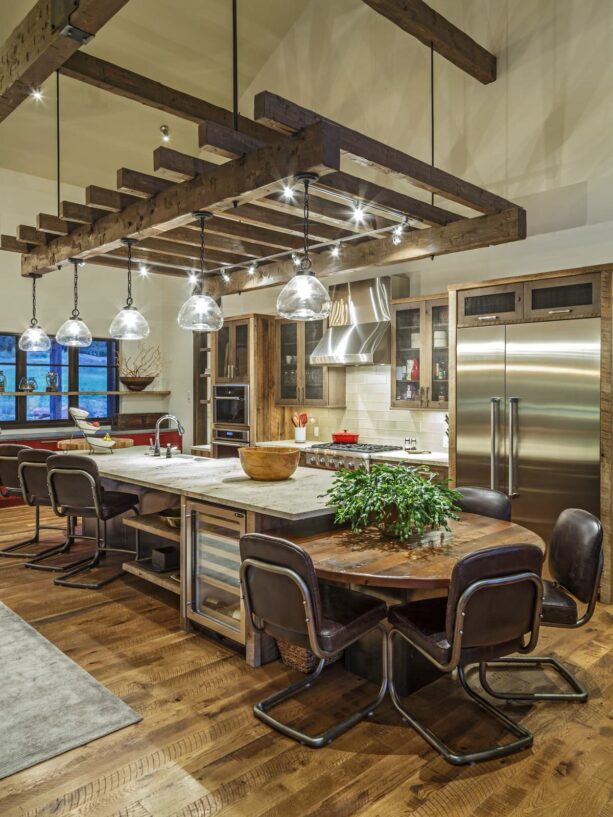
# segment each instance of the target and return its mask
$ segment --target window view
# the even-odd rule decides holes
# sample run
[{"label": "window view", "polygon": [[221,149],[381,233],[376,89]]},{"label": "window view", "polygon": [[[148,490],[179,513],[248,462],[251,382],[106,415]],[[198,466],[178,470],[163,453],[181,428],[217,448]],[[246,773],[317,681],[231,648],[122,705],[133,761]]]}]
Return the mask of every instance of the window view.
[{"label": "window view", "polygon": [[[118,379],[115,361],[117,346],[116,341],[102,339],[94,340],[90,347],[83,349],[72,349],[59,345],[53,338],[50,351],[44,352],[22,352],[18,347],[18,335],[0,333],[0,423],[20,425],[35,423],[48,424],[69,422],[69,406],[79,406],[87,410],[93,419],[108,419],[118,410],[118,396],[105,394],[79,394],[75,392],[105,392],[118,390]],[[24,390],[24,396],[16,396],[9,393]]]}]

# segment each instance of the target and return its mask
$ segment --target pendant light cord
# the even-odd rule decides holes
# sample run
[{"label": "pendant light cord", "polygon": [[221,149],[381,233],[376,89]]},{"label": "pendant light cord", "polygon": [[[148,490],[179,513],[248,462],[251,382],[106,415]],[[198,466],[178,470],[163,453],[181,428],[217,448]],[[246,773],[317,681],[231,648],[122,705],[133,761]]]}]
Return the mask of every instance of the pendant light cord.
[{"label": "pendant light cord", "polygon": [[32,311],[31,326],[34,327],[38,325],[37,316],[37,309],[36,292],[37,276],[32,276]]},{"label": "pendant light cord", "polygon": [[238,48],[237,25],[237,0],[232,0],[232,20],[233,72],[233,129],[238,132],[238,119],[239,115],[238,110]]},{"label": "pendant light cord", "polygon": [[59,71],[56,71],[56,165],[57,187],[57,215],[60,216],[60,200],[61,196],[60,185],[61,154],[60,149],[60,79]]},{"label": "pendant light cord", "polygon": [[[432,42],[431,45],[430,76],[430,102],[431,112],[430,110],[431,118],[431,166],[434,167],[435,147],[435,125],[434,102],[434,50]],[[434,191],[431,194],[431,204],[434,204]]]},{"label": "pendant light cord", "polygon": [[204,285],[205,275],[205,218],[202,214],[199,218],[200,222],[200,274],[198,282],[198,294],[202,294]]},{"label": "pendant light cord", "polygon": [[74,303],[74,307],[72,313],[72,317],[76,319],[79,318],[78,299],[78,269],[79,263],[75,259],[74,264],[73,291]]},{"label": "pendant light cord", "polygon": [[309,196],[309,179],[304,179],[304,191],[303,214],[304,247],[304,258],[309,262],[309,221],[310,217]]},{"label": "pendant light cord", "polygon": [[128,243],[128,280],[127,297],[126,306],[131,307],[133,303],[132,294],[132,247],[131,243]]}]

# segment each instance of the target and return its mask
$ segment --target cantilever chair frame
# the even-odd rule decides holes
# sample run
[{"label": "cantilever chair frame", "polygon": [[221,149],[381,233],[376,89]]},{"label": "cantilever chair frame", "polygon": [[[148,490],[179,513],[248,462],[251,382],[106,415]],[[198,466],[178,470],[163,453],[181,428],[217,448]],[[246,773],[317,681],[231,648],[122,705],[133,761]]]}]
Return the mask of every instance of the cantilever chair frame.
[{"label": "cantilever chair frame", "polygon": [[[479,665],[479,679],[484,690],[491,696],[497,699],[509,701],[530,702],[534,703],[539,701],[566,702],[571,701],[585,703],[588,699],[588,691],[572,673],[560,662],[556,658],[549,656],[525,657],[498,658]],[[568,683],[573,692],[536,692],[528,693],[500,692],[493,689],[487,677],[487,670],[489,666],[495,666],[501,668],[505,666],[543,667],[550,667]],[[594,613],[604,565],[604,555],[601,550],[593,591],[583,615],[572,624],[564,624],[553,622],[542,621],[542,626],[575,629],[584,625],[590,620]]]},{"label": "cantilever chair frame", "polygon": [[[543,597],[543,584],[541,578],[535,574],[527,571],[512,575],[495,578],[482,579],[472,583],[462,593],[457,603],[451,655],[447,663],[441,663],[394,626],[388,634],[388,682],[391,699],[398,711],[422,737],[452,765],[461,765],[490,760],[509,755],[531,746],[533,742],[533,736],[531,732],[507,716],[468,685],[461,659],[464,620],[468,603],[473,596],[484,588],[501,587],[529,581],[535,585],[537,594],[529,641],[520,648],[519,652],[526,653],[531,652],[537,644],[540,625]],[[393,655],[394,641],[396,637],[401,637],[441,671],[447,673],[457,670],[459,681],[466,692],[481,708],[506,727],[518,739],[509,743],[474,752],[460,754],[454,751],[426,726],[419,721],[405,709],[401,702],[394,683],[393,670]]]},{"label": "cantilever chair frame", "polygon": [[[98,499],[96,482],[94,478],[89,472],[79,469],[64,469],[52,468],[48,470],[47,479],[52,506],[55,513],[62,518],[66,516],[61,505],[58,501],[53,483],[53,477],[57,474],[78,476],[85,477],[90,485],[92,493],[93,507],[95,511],[96,531],[94,536],[86,535],[82,533],[77,538],[82,539],[94,540],[96,546],[93,556],[85,563],[73,568],[60,577],[54,578],[54,583],[58,585],[83,589],[99,589],[125,574],[124,569],[98,582],[88,582],[72,581],[72,577],[99,566],[100,560],[110,552],[117,552],[128,553],[138,559],[139,553],[135,550],[107,546],[107,520],[102,519],[102,510]],[[100,524],[101,520],[103,524],[103,534],[101,537]],[[133,508],[134,512],[138,515],[138,508]]]},{"label": "cantilever chair frame", "polygon": [[[384,699],[387,691],[388,677],[387,629],[382,622],[372,629],[377,629],[381,636],[382,680],[377,697],[367,705],[319,735],[313,737],[272,717],[268,711],[281,702],[290,698],[307,688],[320,676],[328,660],[335,658],[340,653],[326,651],[319,643],[314,622],[314,610],[310,590],[300,575],[291,569],[252,558],[247,558],[241,562],[240,573],[241,589],[247,623],[256,633],[265,634],[265,629],[256,624],[246,577],[249,569],[254,568],[287,577],[296,584],[301,594],[305,613],[305,621],[311,650],[320,660],[315,670],[304,678],[258,703],[254,705],[253,710],[256,717],[278,731],[295,740],[312,748],[321,748],[365,718],[371,716]],[[363,633],[344,646],[349,646],[367,634]]]},{"label": "cantilever chair frame", "polygon": [[[46,557],[61,551],[66,543],[60,545],[56,544],[39,552],[15,552],[29,545],[40,543],[40,530],[64,530],[56,526],[44,525],[40,525],[40,509],[38,505],[34,505],[35,511],[35,530],[33,536],[26,540],[4,547],[0,551],[0,556],[19,557],[30,559]],[[25,493],[21,476],[21,469],[18,465],[18,471],[20,487],[23,498],[28,506],[32,505]],[[17,495],[15,488],[14,493],[5,491],[6,486],[0,485],[0,496],[7,497],[5,496]],[[14,461],[16,458],[4,456],[0,456],[0,460],[5,461]]]}]

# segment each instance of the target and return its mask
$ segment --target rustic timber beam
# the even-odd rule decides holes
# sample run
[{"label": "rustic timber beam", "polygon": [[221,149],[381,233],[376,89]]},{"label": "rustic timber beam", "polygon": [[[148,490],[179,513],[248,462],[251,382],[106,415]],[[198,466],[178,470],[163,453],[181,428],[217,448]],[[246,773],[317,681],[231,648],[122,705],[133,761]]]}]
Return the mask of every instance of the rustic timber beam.
[{"label": "rustic timber beam", "polygon": [[[169,114],[198,123],[209,120],[229,127],[233,127],[233,115],[230,111],[175,89],[170,88],[146,77],[85,53],[76,53],[61,68],[61,73],[72,78],[123,97],[133,100]],[[269,129],[243,116],[239,116],[238,127],[241,132],[258,138],[267,143],[275,143],[275,137]]]},{"label": "rustic timber beam", "polygon": [[254,102],[255,119],[286,134],[298,131],[317,121],[325,121],[339,128],[340,151],[387,172],[391,172],[419,187],[483,213],[501,212],[515,206],[512,202],[396,149],[325,118],[314,112],[267,91],[256,94]]},{"label": "rustic timber beam", "polygon": [[[181,269],[184,273],[188,273],[199,267],[199,259],[193,259],[179,255],[173,255],[166,253],[160,253],[147,247],[146,244],[148,240],[145,240],[132,247],[132,258],[135,263],[151,264],[161,266],[167,266],[176,269]],[[117,259],[128,259],[128,254],[127,249],[123,247],[119,247],[110,251],[106,256]],[[232,265],[232,262],[226,261],[222,258],[210,257],[205,265],[207,269],[213,269],[223,264]]]},{"label": "rustic timber beam", "polygon": [[67,235],[78,226],[75,222],[70,222],[53,215],[41,213],[37,217],[37,229],[42,232],[52,235]]},{"label": "rustic timber beam", "polygon": [[22,225],[17,226],[17,235],[16,233],[17,240],[23,243],[37,245],[42,245],[46,244],[49,238],[47,234],[36,229],[30,226]]},{"label": "rustic timber beam", "polygon": [[247,240],[267,248],[271,248],[271,254],[274,249],[301,249],[303,245],[303,239],[297,234],[291,234],[283,231],[261,227],[241,220],[240,218],[236,220],[220,217],[214,217],[207,222],[206,227],[207,235],[213,234],[235,238],[239,241]]},{"label": "rustic timber beam", "polygon": [[118,212],[124,209],[131,204],[138,202],[141,197],[127,194],[93,185],[86,187],[85,193],[86,205],[95,208],[111,212]]},{"label": "rustic timber beam", "polygon": [[61,33],[67,23],[94,36],[129,0],[81,0],[78,4],[73,2],[73,10],[64,20],[56,18],[59,4],[57,0],[38,0],[28,13],[0,47],[0,122],[6,118],[32,91],[37,88],[77,51],[82,43]]},{"label": "rustic timber beam", "polygon": [[116,178],[117,176],[116,186],[119,191],[137,196],[148,197],[153,196],[174,186],[174,182],[148,174],[126,168],[121,168],[117,170]]},{"label": "rustic timber beam", "polygon": [[80,224],[93,224],[99,219],[108,213],[104,210],[74,202],[62,201],[60,204],[60,217],[65,220],[74,222]]},{"label": "rustic timber beam", "polygon": [[319,123],[297,134],[291,140],[283,139],[236,160],[214,168],[190,181],[177,184],[149,199],[134,203],[119,213],[106,213],[91,226],[85,225],[72,232],[69,236],[58,237],[43,247],[39,247],[22,258],[22,275],[28,275],[34,272],[47,272],[70,257],[85,258],[106,253],[120,245],[122,238],[130,236],[142,239],[191,222],[193,210],[208,209],[218,213],[233,207],[234,201],[244,202],[267,195],[277,189],[280,181],[293,178],[298,172],[316,172],[319,176],[340,169],[340,153],[336,129],[324,123]]},{"label": "rustic timber beam", "polygon": [[0,237],[0,250],[5,251],[26,254],[34,249],[34,245],[30,245],[20,241],[13,236],[2,234]]},{"label": "rustic timber beam", "polygon": [[[207,230],[206,237],[206,246],[207,250],[227,251],[251,258],[260,258],[271,254],[275,251],[258,244],[214,234]],[[186,226],[172,229],[161,234],[162,238],[168,242],[175,242],[179,244],[184,244],[199,248],[200,244],[199,232]]]},{"label": "rustic timber beam", "polygon": [[159,146],[153,153],[153,164],[154,172],[158,172],[162,175],[170,178],[176,181],[182,181],[190,179],[205,172],[215,166],[214,163],[208,162],[199,158],[191,156],[163,146]]},{"label": "rustic timber beam", "polygon": [[[139,242],[138,248],[146,250],[163,255],[171,255],[175,259],[182,258],[187,259],[193,263],[188,264],[190,268],[196,265],[200,257],[200,251],[199,247],[185,244],[176,243],[159,238],[149,237]],[[219,263],[236,264],[245,263],[248,259],[242,254],[238,254],[223,250],[217,250],[207,246],[206,255],[208,259]]]},{"label": "rustic timber beam", "polygon": [[405,31],[415,37],[428,47],[432,46],[435,51],[464,71],[485,85],[496,80],[497,70],[497,57],[475,42],[471,37],[451,23],[422,0],[363,0],[364,3]]},{"label": "rustic timber beam", "polygon": [[[461,219],[462,216],[411,197],[388,189],[343,172],[328,175],[325,185],[335,191],[349,195],[366,204],[374,202],[403,214],[420,220],[428,224],[442,224]],[[234,158],[262,146],[262,143],[252,137],[248,137],[233,130],[207,121],[199,127],[199,144],[201,148],[226,157]]]},{"label": "rustic timber beam", "polygon": [[[115,258],[111,255],[106,255],[102,256],[93,256],[88,259],[88,263],[124,270],[126,269],[126,261],[124,257]],[[156,274],[160,274],[168,276],[186,278],[186,269],[175,268],[168,266],[161,266],[147,261],[148,272]]]},{"label": "rustic timber beam", "polygon": [[[313,271],[320,277],[367,267],[393,264],[505,243],[525,238],[526,232],[525,210],[515,207],[498,214],[468,218],[443,226],[407,232],[400,245],[395,245],[391,236],[379,241],[371,240],[358,246],[346,243],[339,258],[332,258],[328,252],[312,256]],[[295,272],[295,267],[290,260],[259,267],[259,275],[252,276],[242,271],[234,271],[228,283],[219,280],[211,284],[210,294],[215,297],[281,284],[290,279]]]},{"label": "rustic timber beam", "polygon": [[[270,209],[260,206],[261,202],[259,199],[257,203],[240,205],[231,209],[224,211],[224,218],[235,218],[266,227],[272,227],[299,235],[303,233],[303,225],[302,214],[296,215],[276,209]],[[315,241],[334,241],[353,234],[351,230],[343,229],[316,221],[314,215],[309,225],[309,235]]]}]

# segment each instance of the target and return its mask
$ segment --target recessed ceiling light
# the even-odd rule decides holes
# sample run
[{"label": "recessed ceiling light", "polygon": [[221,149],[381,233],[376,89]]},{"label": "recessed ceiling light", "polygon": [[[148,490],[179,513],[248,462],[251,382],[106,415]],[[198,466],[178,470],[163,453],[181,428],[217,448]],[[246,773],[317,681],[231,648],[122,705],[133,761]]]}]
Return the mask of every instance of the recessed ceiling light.
[{"label": "recessed ceiling light", "polygon": [[169,127],[164,124],[160,126],[160,131],[162,135],[162,141],[165,142],[169,142],[170,140],[170,134]]}]

